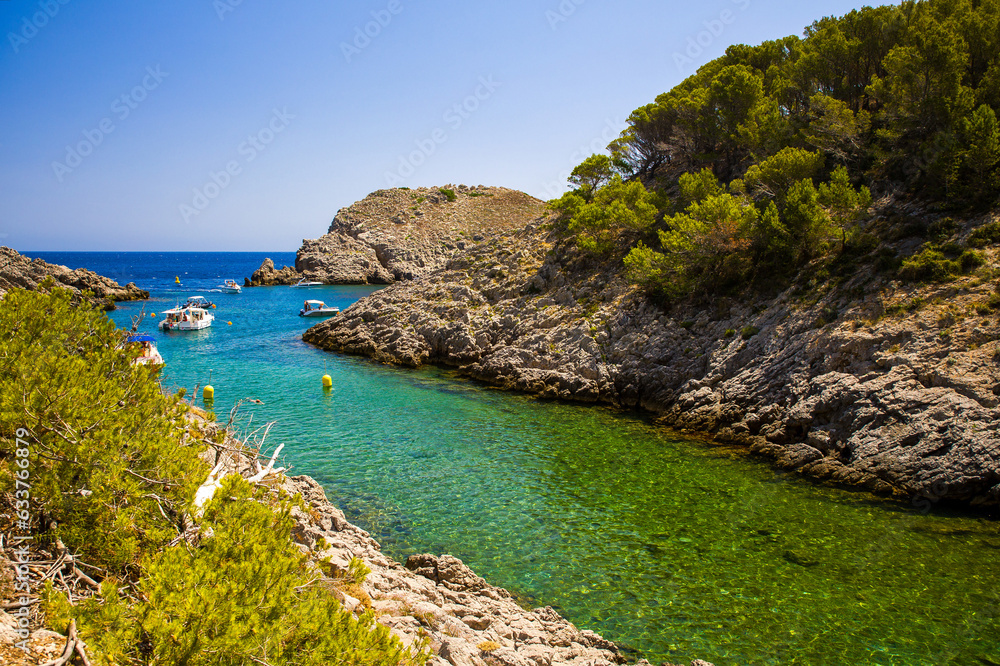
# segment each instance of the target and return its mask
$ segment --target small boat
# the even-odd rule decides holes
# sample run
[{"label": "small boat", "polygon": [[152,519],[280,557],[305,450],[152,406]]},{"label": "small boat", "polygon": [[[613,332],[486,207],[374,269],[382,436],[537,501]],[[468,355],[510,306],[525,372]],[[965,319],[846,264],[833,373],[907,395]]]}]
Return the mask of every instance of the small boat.
[{"label": "small boat", "polygon": [[205,309],[196,307],[177,307],[163,312],[164,319],[159,322],[159,327],[165,331],[183,331],[200,330],[210,327],[215,317]]},{"label": "small boat", "polygon": [[327,307],[323,301],[315,300],[305,300],[303,309],[300,310],[299,316],[304,317],[327,317],[339,314],[340,310],[336,307]]},{"label": "small boat", "polygon": [[130,335],[127,341],[131,343],[137,343],[141,346],[139,355],[132,360],[133,365],[141,365],[160,366],[164,365],[164,361],[156,346],[154,337],[147,334],[140,334],[136,335]]},{"label": "small boat", "polygon": [[315,281],[308,281],[303,277],[299,282],[291,286],[295,288],[315,287],[320,286],[324,286],[324,283]]},{"label": "small boat", "polygon": [[193,296],[190,296],[179,308],[193,308],[210,309],[215,308],[215,304],[208,301],[204,296],[197,295]]},{"label": "small boat", "polygon": [[231,279],[226,279],[223,284],[216,287],[222,291],[222,292],[232,294],[239,294],[242,290],[240,285]]}]

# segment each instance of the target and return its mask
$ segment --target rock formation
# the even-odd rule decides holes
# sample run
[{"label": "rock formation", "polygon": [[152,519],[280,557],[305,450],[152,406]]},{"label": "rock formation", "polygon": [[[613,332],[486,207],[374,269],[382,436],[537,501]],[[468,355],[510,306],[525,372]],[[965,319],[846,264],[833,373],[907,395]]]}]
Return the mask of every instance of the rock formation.
[{"label": "rock formation", "polygon": [[244,286],[248,287],[255,286],[265,286],[286,285],[295,284],[301,277],[292,267],[284,266],[280,271],[275,269],[274,263],[272,259],[266,258],[260,267],[255,271],[251,277],[244,279]]},{"label": "rock formation", "polygon": [[544,212],[544,203],[519,191],[496,187],[450,185],[443,188],[393,189],[376,191],[364,199],[338,212],[325,235],[318,239],[304,241],[297,254],[294,270],[288,267],[276,272],[270,258],[245,282],[249,286],[280,284],[293,284],[303,277],[329,284],[384,284],[421,277],[445,266],[456,251],[499,231],[521,227]]},{"label": "rock formation", "polygon": [[82,268],[72,270],[65,266],[50,264],[40,259],[31,259],[4,245],[0,250],[0,297],[7,290],[14,288],[34,289],[49,275],[61,286],[68,288],[78,295],[85,290],[93,293],[92,300],[109,310],[114,309],[114,301],[144,300],[149,298],[149,293],[130,282],[123,287],[113,280]]},{"label": "rock formation", "polygon": [[[949,284],[911,287],[889,281],[867,266],[838,286],[812,293],[795,286],[773,298],[717,299],[709,303],[660,306],[626,283],[616,269],[598,270],[539,222],[477,245],[419,283],[399,283],[367,297],[338,316],[308,329],[303,339],[326,349],[369,356],[382,361],[410,366],[433,363],[460,367],[467,376],[506,388],[551,397],[647,409],[660,414],[665,425],[708,434],[776,459],[780,465],[823,479],[907,497],[926,506],[943,499],[990,506],[1000,503],[1000,326],[1000,300],[992,284],[970,276]],[[986,251],[989,262],[997,264],[997,248]]]}]

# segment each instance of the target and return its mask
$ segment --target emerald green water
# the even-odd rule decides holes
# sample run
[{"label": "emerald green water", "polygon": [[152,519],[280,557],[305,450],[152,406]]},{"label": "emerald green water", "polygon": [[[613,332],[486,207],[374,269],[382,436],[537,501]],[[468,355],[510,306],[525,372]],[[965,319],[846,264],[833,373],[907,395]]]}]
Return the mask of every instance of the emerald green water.
[{"label": "emerald green water", "polygon": [[[919,514],[907,507],[875,501],[862,494],[816,486],[730,452],[665,432],[641,417],[598,407],[552,403],[495,391],[435,370],[411,371],[380,366],[361,359],[323,353],[301,342],[300,334],[311,323],[295,316],[304,296],[300,290],[267,287],[232,296],[215,293],[217,326],[197,333],[160,335],[165,385],[191,388],[212,378],[220,420],[238,398],[253,397],[265,402],[242,409],[258,423],[277,421],[268,442],[283,443],[294,472],[315,476],[353,521],[371,531],[397,560],[417,552],[454,553],[493,583],[508,588],[537,605],[552,605],[582,628],[592,629],[655,662],[706,659],[717,664],[1000,664],[1000,534],[997,523],[968,515]],[[345,307],[371,289],[330,286],[308,294]],[[159,290],[146,312],[172,305],[179,293]],[[111,315],[122,324],[140,307],[131,303]],[[326,371],[334,377],[334,390],[324,394],[319,379]]]}]

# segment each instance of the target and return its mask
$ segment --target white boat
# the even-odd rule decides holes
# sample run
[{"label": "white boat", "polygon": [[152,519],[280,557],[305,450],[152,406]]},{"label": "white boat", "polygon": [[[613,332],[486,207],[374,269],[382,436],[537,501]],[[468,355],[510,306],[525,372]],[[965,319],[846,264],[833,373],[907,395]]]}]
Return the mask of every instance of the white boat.
[{"label": "white boat", "polygon": [[231,279],[226,279],[223,284],[216,287],[222,291],[222,292],[232,294],[237,294],[241,293],[241,286],[235,281]]},{"label": "white boat", "polygon": [[324,286],[324,283],[315,281],[307,281],[306,278],[302,278],[299,282],[291,286],[294,288],[302,288],[309,287]]},{"label": "white boat", "polygon": [[155,342],[155,338],[146,334],[128,336],[128,342],[140,344],[140,354],[131,361],[135,365],[141,365],[160,366],[164,365],[164,361],[157,348]]},{"label": "white boat", "polygon": [[195,295],[189,297],[179,308],[193,308],[210,309],[215,308],[215,305],[209,301],[203,296]]},{"label": "white boat", "polygon": [[323,301],[315,300],[305,300],[303,309],[300,310],[299,316],[306,317],[327,317],[339,314],[340,310],[336,307],[327,307]]},{"label": "white boat", "polygon": [[183,331],[200,330],[210,327],[215,317],[204,308],[190,307],[177,307],[163,312],[164,318],[160,321],[159,326],[163,331]]}]

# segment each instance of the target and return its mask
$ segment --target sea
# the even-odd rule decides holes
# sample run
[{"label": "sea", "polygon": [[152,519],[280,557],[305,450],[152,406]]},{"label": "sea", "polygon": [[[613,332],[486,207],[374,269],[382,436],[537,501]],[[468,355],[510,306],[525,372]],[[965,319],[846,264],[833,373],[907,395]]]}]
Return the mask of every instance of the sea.
[{"label": "sea", "polygon": [[[991,517],[936,508],[923,514],[916,507],[816,483],[780,471],[740,451],[681,436],[657,426],[646,414],[546,400],[496,390],[441,369],[403,369],[313,348],[300,335],[315,321],[297,316],[306,296],[343,309],[376,290],[376,286],[258,287],[233,296],[216,290],[224,278],[244,281],[269,255],[278,267],[294,262],[294,253],[24,253],[53,263],[86,268],[151,291],[150,301],[123,304],[107,315],[119,325],[154,334],[166,363],[160,379],[165,390],[181,391],[248,436],[273,422],[263,449],[285,445],[282,455],[292,474],[313,475],[352,521],[371,532],[395,559],[422,552],[454,554],[494,584],[508,588],[527,606],[552,606],[582,629],[593,630],[625,647],[628,657],[680,663],[701,657],[720,666],[810,664],[1000,664],[1000,529]],[[161,334],[156,327],[161,312],[194,294],[214,302],[215,325],[198,332]],[[211,384],[215,401],[205,405],[199,388]],[[333,377],[333,389],[323,389],[322,375]]]}]

